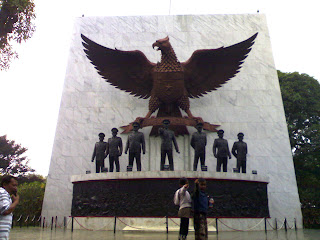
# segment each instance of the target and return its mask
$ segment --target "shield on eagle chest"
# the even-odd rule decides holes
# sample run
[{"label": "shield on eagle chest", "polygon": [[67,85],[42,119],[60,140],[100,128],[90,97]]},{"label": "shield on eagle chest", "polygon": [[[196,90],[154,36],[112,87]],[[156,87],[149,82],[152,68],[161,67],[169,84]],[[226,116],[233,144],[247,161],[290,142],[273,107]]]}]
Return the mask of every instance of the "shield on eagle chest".
[{"label": "shield on eagle chest", "polygon": [[184,85],[184,74],[181,70],[176,72],[154,72],[154,87],[153,85],[155,95],[159,98],[161,102],[167,103],[171,103],[177,101],[183,95],[185,86]]}]

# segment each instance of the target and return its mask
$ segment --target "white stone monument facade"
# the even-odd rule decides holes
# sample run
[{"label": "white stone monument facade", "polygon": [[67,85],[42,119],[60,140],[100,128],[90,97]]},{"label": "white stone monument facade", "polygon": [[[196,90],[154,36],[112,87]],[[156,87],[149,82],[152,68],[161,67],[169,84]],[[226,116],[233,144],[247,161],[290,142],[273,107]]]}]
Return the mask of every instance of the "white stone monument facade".
[{"label": "white stone monument facade", "polygon": [[[302,218],[293,162],[278,79],[272,53],[271,43],[265,16],[261,14],[242,14],[240,15],[208,15],[162,16],[100,17],[83,17],[76,20],[70,51],[51,161],[42,211],[42,215],[50,218],[54,216],[62,217],[71,215],[72,189],[71,176],[84,174],[88,171],[95,172],[95,164],[91,162],[92,152],[99,133],[104,131],[106,138],[111,137],[111,128],[126,125],[139,117],[144,117],[148,110],[148,100],[138,99],[112,86],[101,78],[84,53],[80,33],[101,45],[122,50],[141,50],[151,62],[160,61],[160,53],[152,49],[152,44],[158,39],[168,36],[180,62],[186,61],[195,50],[230,46],[247,39],[257,32],[259,33],[252,48],[239,73],[220,88],[197,99],[191,99],[191,111],[194,116],[201,116],[204,121],[219,125],[225,131],[224,138],[228,140],[230,149],[237,138],[237,134],[242,131],[248,146],[247,167],[247,175],[255,169],[260,177],[269,179],[268,190],[270,218],[297,220],[298,227],[302,227]],[[151,126],[141,130],[146,136],[146,154],[142,156],[142,170],[147,175],[149,171],[160,171],[160,138],[149,137]],[[175,171],[192,171],[193,155],[189,136],[177,137],[181,154],[174,153]],[[215,176],[216,160],[213,156],[212,150],[213,140],[218,137],[216,133],[207,132],[208,142],[206,156],[206,164],[213,177]],[[123,154],[120,158],[121,172],[125,172],[128,164],[128,155]],[[233,156],[228,165],[228,175],[236,166],[236,160]],[[128,135],[118,134],[125,145]],[[230,225],[237,226],[237,222],[229,221]],[[190,134],[197,130],[188,127]],[[108,168],[108,157],[105,162]]]}]

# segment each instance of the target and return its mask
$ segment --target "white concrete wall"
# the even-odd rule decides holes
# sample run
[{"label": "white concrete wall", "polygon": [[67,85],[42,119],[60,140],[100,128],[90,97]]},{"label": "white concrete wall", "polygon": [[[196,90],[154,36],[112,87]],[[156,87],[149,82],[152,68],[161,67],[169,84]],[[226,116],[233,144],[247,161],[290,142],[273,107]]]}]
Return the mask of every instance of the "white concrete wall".
[{"label": "white concrete wall", "polygon": [[[264,14],[245,14],[243,15],[210,15],[164,16],[106,17],[84,17],[76,20],[65,81],[44,201],[42,215],[47,216],[69,216],[71,211],[72,187],[70,180],[71,175],[84,174],[86,170],[94,171],[96,166],[90,161],[94,145],[98,138],[97,133],[104,132],[109,138],[111,128],[125,125],[139,117],[145,116],[148,110],[148,100],[138,99],[106,83],[98,74],[83,52],[80,34],[82,33],[94,41],[102,45],[123,50],[142,50],[151,62],[160,61],[160,53],[153,50],[151,46],[154,41],[168,35],[178,58],[182,62],[187,60],[196,49],[215,48],[232,45],[248,38],[257,32],[260,32],[250,53],[237,76],[216,91],[210,93],[199,99],[191,99],[191,110],[194,116],[201,116],[204,120],[214,124],[219,124],[225,132],[225,137],[229,142],[229,148],[237,138],[237,133],[241,131],[245,134],[244,140],[248,145],[247,173],[257,169],[259,175],[271,179],[268,187],[269,205],[271,217],[279,219],[288,218],[297,218],[299,227],[302,223],[302,219],[293,163],[278,80],[273,58],[270,38]],[[147,152],[142,158],[142,171],[155,171],[160,169],[159,138],[148,137],[151,127],[141,130],[146,134]],[[193,153],[189,146],[190,136],[178,137],[181,154],[174,154],[175,170],[191,170]],[[208,171],[215,171],[216,161],[212,153],[212,145],[217,133],[208,133],[207,161]],[[121,171],[125,171],[128,161],[125,154],[120,160]],[[235,167],[236,161],[234,157],[229,162],[228,171]],[[119,134],[125,143],[127,136]],[[196,130],[189,128],[191,134]]]}]

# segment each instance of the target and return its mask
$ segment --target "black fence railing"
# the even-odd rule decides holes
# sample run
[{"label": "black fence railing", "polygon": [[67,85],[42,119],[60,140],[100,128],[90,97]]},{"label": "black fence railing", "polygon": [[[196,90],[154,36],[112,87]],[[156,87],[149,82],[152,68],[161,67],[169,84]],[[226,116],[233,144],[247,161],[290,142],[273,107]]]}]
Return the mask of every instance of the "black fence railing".
[{"label": "black fence railing", "polygon": [[[79,222],[76,217],[68,217],[58,218],[58,216],[53,216],[50,218],[39,216],[25,216],[21,215],[19,216],[15,216],[13,219],[12,227],[33,227],[50,228],[51,230],[59,228],[62,229],[66,229],[67,227],[71,227],[71,231],[73,232],[75,224],[79,225],[80,228],[85,230],[94,231],[94,229],[90,229]],[[267,218],[261,218],[258,223],[252,226],[247,229],[236,229],[230,226],[229,227],[223,219],[217,218],[212,223],[216,229],[217,235],[221,229],[222,225],[224,229],[228,229],[232,231],[250,231],[256,229],[262,230],[264,228],[265,231],[270,230],[278,230],[283,229],[286,231],[289,229],[293,229],[297,230],[297,223],[296,219],[291,220],[291,218],[289,222],[286,218],[280,220],[276,219],[272,220]],[[114,216],[114,233],[116,232],[117,220],[123,224],[132,228],[137,228],[128,224],[121,218]],[[307,224],[318,225],[320,229],[320,219],[304,219],[304,224]],[[173,222],[177,225],[172,218],[165,216],[164,219],[166,227],[166,232],[169,233],[169,220]],[[99,229],[101,230],[105,228]],[[144,229],[147,230],[147,228]]]}]

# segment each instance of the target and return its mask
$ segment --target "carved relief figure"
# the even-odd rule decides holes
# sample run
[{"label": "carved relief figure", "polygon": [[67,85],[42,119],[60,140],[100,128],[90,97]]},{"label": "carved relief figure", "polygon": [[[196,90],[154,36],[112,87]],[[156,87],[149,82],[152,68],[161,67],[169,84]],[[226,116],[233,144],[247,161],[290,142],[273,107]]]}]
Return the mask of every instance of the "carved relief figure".
[{"label": "carved relief figure", "polygon": [[159,129],[159,134],[161,138],[161,157],[160,170],[163,171],[164,169],[165,159],[168,155],[169,167],[172,172],[174,169],[173,156],[172,149],[173,151],[172,142],[174,145],[175,149],[177,153],[180,153],[179,150],[177,142],[173,131],[169,129],[170,121],[168,120],[163,120],[163,127]]},{"label": "carved relief figure", "polygon": [[141,148],[144,155],[145,153],[145,140],[144,135],[143,133],[138,131],[140,127],[140,123],[135,122],[131,125],[133,125],[133,132],[128,136],[126,145],[125,149],[125,153],[126,155],[129,149],[129,166],[133,166],[134,159],[136,159],[136,161],[137,171],[141,171]]},{"label": "carved relief figure", "polygon": [[232,154],[236,157],[237,161],[237,169],[239,173],[241,168],[242,173],[246,173],[246,162],[247,148],[247,144],[243,141],[244,135],[241,131],[237,136],[239,141],[235,142],[233,145],[232,150]]},{"label": "carved relief figure", "polygon": [[193,133],[191,140],[191,145],[195,152],[194,155],[194,159],[193,170],[196,172],[199,159],[200,159],[201,167],[204,166],[205,166],[205,156],[206,150],[207,138],[206,133],[202,132],[203,128],[203,123],[198,123],[196,126],[197,132]]},{"label": "carved relief figure", "polygon": [[231,155],[229,149],[227,140],[223,139],[224,132],[223,130],[219,130],[218,133],[218,138],[214,140],[213,149],[213,153],[215,158],[217,158],[217,163],[216,170],[217,172],[221,172],[221,164],[223,167],[223,172],[227,172],[228,156],[230,160],[231,159]]},{"label": "carved relief figure", "polygon": [[118,172],[120,171],[119,156],[123,155],[122,154],[123,149],[122,140],[120,137],[117,137],[118,129],[116,128],[112,128],[111,133],[112,131],[112,137],[108,139],[107,155],[108,153],[109,155],[109,171],[113,173],[114,165],[116,166],[116,171]]},{"label": "carved relief figure", "polygon": [[92,161],[93,163],[95,158],[96,160],[96,173],[102,172],[102,170],[104,167],[104,161],[107,156],[107,142],[104,142],[105,134],[103,133],[99,133],[99,142],[96,142],[95,145],[92,157]]}]

